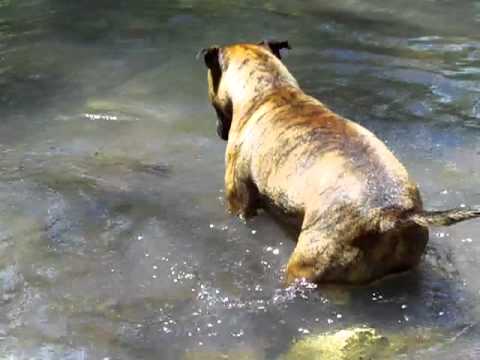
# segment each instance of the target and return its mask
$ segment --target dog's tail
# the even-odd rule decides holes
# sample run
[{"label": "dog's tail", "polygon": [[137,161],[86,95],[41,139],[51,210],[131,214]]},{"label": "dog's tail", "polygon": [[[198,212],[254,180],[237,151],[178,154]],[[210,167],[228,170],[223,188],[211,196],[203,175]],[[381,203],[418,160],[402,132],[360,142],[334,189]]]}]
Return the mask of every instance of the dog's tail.
[{"label": "dog's tail", "polygon": [[380,217],[380,229],[383,231],[388,231],[399,226],[410,226],[414,223],[424,227],[435,226],[449,226],[456,223],[480,217],[480,208],[457,208],[443,211],[416,211],[403,213],[403,214],[396,211],[384,211]]},{"label": "dog's tail", "polygon": [[480,209],[466,208],[456,208],[448,210],[440,211],[423,211],[418,213],[414,213],[407,217],[406,221],[412,221],[417,224],[423,226],[449,226],[454,224],[460,222],[480,217]]}]

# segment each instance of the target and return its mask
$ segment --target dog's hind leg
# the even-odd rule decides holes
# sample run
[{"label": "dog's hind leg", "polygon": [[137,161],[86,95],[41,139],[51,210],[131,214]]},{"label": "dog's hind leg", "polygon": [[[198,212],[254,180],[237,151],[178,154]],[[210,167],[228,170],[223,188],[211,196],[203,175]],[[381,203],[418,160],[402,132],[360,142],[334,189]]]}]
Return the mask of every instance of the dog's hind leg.
[{"label": "dog's hind leg", "polygon": [[328,238],[321,231],[315,230],[307,230],[301,232],[296,246],[288,262],[287,269],[286,280],[287,284],[291,284],[294,280],[303,278],[311,282],[322,283],[334,282],[353,283],[368,276],[369,271],[365,266],[363,259],[363,254],[360,249],[347,244],[346,242]]}]

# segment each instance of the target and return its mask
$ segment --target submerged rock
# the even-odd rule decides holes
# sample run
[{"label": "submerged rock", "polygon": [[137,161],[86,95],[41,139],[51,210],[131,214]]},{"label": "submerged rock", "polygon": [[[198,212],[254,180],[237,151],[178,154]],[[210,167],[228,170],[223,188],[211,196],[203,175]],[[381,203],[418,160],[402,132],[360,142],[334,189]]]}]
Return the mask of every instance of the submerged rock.
[{"label": "submerged rock", "polygon": [[317,335],[312,335],[304,338],[295,343],[285,356],[280,359],[285,360],[372,360],[376,359],[381,360],[393,359],[395,356],[427,348],[438,341],[438,334],[431,331],[426,331],[402,334],[388,335],[381,335],[373,328],[354,328],[342,330],[336,332]]}]

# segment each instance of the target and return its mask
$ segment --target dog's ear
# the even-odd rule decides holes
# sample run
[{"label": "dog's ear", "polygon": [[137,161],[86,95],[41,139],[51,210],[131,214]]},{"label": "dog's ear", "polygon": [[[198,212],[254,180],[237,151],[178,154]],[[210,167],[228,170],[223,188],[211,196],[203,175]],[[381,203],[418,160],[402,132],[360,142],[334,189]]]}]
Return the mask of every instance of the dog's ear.
[{"label": "dog's ear", "polygon": [[203,56],[205,64],[211,72],[213,83],[214,91],[216,92],[219,84],[222,72],[220,56],[220,48],[217,46],[201,49],[197,55],[197,60],[201,56]]},{"label": "dog's ear", "polygon": [[203,56],[206,66],[210,69],[218,64],[219,47],[217,46],[211,46],[213,47],[205,48],[201,49],[197,54],[196,57],[197,61],[201,56]]},{"label": "dog's ear", "polygon": [[276,40],[266,41],[266,40],[258,43],[258,45],[261,45],[269,49],[277,58],[281,59],[281,55],[280,50],[283,49],[291,49],[291,48],[288,41],[274,41]]}]

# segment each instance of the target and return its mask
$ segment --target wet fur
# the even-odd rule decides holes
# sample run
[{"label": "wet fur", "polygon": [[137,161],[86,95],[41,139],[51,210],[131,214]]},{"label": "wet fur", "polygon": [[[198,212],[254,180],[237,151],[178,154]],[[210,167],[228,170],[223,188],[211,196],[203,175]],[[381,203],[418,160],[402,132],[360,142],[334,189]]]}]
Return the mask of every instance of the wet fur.
[{"label": "wet fur", "polygon": [[[209,70],[209,98],[217,113],[219,136],[228,141],[226,153],[225,194],[229,211],[245,218],[255,215],[257,209],[263,207],[298,224],[299,230],[298,242],[287,264],[287,283],[299,278],[319,283],[347,283],[356,284],[370,282],[389,274],[410,269],[419,263],[428,240],[428,226],[432,221],[431,213],[424,212],[417,185],[411,180],[405,168],[378,138],[363,127],[334,113],[319,101],[305,94],[279,59],[279,45],[262,44],[238,44],[220,48],[216,47],[205,50],[205,61]],[[455,222],[480,215],[470,214],[457,217]],[[445,214],[436,216],[437,223],[446,218]]]}]

